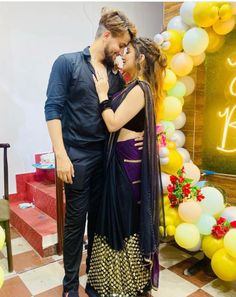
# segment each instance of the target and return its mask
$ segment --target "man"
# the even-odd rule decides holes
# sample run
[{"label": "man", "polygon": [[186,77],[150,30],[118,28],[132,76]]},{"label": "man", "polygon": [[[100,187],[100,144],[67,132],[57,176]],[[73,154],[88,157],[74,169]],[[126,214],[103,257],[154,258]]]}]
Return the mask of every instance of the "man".
[{"label": "man", "polygon": [[136,33],[135,27],[124,14],[118,11],[105,11],[101,17],[95,39],[92,45],[81,52],[61,55],[55,62],[50,76],[45,107],[45,113],[50,136],[57,161],[57,173],[60,179],[65,182],[66,206],[66,214],[64,232],[64,262],[65,276],[63,282],[63,297],[78,297],[79,282],[78,277],[82,254],[84,232],[87,212],[88,214],[88,247],[87,268],[88,272],[95,226],[96,222],[96,214],[102,193],[104,178],[103,164],[104,160],[104,147],[107,131],[99,110],[99,102],[93,79],[94,67],[103,69],[106,64],[110,88],[109,93],[109,98],[123,87],[123,81],[119,74],[115,74],[112,70],[115,58],[122,52]]}]

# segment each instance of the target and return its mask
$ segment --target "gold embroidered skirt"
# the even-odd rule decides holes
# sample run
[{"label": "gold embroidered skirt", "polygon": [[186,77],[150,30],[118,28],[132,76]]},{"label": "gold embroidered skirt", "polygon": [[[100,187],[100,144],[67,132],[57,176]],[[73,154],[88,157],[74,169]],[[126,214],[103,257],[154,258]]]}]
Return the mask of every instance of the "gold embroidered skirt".
[{"label": "gold embroidered skirt", "polygon": [[88,277],[88,282],[96,291],[101,297],[109,297],[113,296],[120,297],[126,297],[137,296],[138,293],[142,293],[145,287],[147,287],[150,282],[150,262],[146,263],[140,252],[138,235],[136,234],[125,240],[124,248],[119,251],[113,250],[101,236],[95,235]]}]

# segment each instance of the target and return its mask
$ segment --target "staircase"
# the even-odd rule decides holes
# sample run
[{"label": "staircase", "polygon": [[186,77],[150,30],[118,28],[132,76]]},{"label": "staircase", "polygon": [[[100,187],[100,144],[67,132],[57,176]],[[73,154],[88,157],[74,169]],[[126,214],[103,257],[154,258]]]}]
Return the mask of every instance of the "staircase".
[{"label": "staircase", "polygon": [[[46,170],[36,169],[36,172],[16,175],[17,193],[9,196],[10,202],[11,217],[10,222],[42,257],[44,257],[56,254],[57,234],[56,211],[56,191],[54,173],[54,169]],[[29,208],[23,209],[19,208],[19,203],[31,202],[36,206],[33,208]],[[41,154],[35,155],[35,162],[39,163]]]}]

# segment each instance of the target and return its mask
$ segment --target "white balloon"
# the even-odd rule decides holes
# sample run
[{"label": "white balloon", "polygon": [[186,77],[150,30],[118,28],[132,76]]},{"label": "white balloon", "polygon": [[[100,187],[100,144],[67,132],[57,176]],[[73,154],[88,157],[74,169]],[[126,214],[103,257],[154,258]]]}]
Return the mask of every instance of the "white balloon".
[{"label": "white balloon", "polygon": [[183,147],[185,143],[186,138],[185,137],[184,133],[180,130],[176,130],[170,140],[176,143],[176,147]]},{"label": "white balloon", "polygon": [[185,96],[188,96],[193,93],[193,92],[195,88],[195,83],[194,79],[190,76],[182,76],[184,77],[180,77],[178,80],[184,83],[186,88],[186,92]]},{"label": "white balloon", "polygon": [[161,49],[168,50],[169,49],[171,45],[170,41],[164,41],[161,46],[163,48]]},{"label": "white balloon", "polygon": [[192,56],[198,56],[203,53],[206,49],[209,43],[209,37],[207,32],[203,29],[198,27],[194,27],[194,28],[189,29],[185,34],[183,38],[183,48],[186,53]]},{"label": "white balloon", "polygon": [[170,183],[170,175],[163,172],[161,172],[161,178],[162,182],[163,192],[165,193],[169,192],[167,190],[167,187]]},{"label": "white balloon", "polygon": [[191,252],[195,252],[201,250],[202,242],[202,235],[200,235],[200,238],[198,243],[194,248],[188,249],[187,250]]},{"label": "white balloon", "polygon": [[169,22],[167,26],[167,30],[173,29],[180,32],[184,32],[188,30],[189,28],[189,26],[185,24],[182,20],[181,16],[176,16],[172,18]]},{"label": "white balloon", "polygon": [[160,34],[156,34],[154,37],[154,41],[159,45],[161,45],[163,43],[164,39],[162,35]]},{"label": "white balloon", "polygon": [[223,196],[221,192],[215,188],[208,186],[207,187],[203,187],[201,190],[201,193],[206,197],[200,202],[199,202],[201,207],[202,207],[204,213],[210,214],[214,216],[215,215],[222,211],[224,208],[224,200]]},{"label": "white balloon", "polygon": [[185,162],[183,165],[186,177],[191,179],[193,180],[191,184],[191,185],[195,185],[200,179],[201,175],[200,169],[199,171],[198,165],[197,167],[192,161],[191,159],[189,162]]},{"label": "white balloon", "polygon": [[184,2],[181,6],[180,11],[180,15],[182,19],[183,22],[191,27],[196,25],[193,16],[193,11],[196,4],[195,2]]},{"label": "white balloon", "polygon": [[168,41],[170,38],[170,33],[166,31],[162,32],[161,34],[164,39],[164,41]]},{"label": "white balloon", "polygon": [[160,158],[164,158],[169,156],[169,149],[166,147],[161,147],[159,150],[159,154]]},{"label": "white balloon", "polygon": [[169,157],[164,157],[166,158],[160,158],[160,163],[161,165],[165,165],[169,163]]},{"label": "white balloon", "polygon": [[177,150],[180,154],[182,156],[183,160],[184,163],[188,163],[189,162],[191,158],[189,153],[187,149],[180,147],[181,148],[177,148]]},{"label": "white balloon", "polygon": [[186,122],[186,116],[184,112],[181,112],[179,116],[173,121],[175,128],[176,129],[181,129],[183,126],[184,128],[184,126]]}]

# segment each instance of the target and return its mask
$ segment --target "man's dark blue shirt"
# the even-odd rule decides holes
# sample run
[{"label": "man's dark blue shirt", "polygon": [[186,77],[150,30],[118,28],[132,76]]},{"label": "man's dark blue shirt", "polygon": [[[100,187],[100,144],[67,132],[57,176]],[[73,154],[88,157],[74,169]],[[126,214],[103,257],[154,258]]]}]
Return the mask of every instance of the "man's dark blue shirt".
[{"label": "man's dark blue shirt", "polygon": [[[45,105],[45,113],[46,121],[57,119],[61,120],[62,124],[62,131],[64,143],[73,146],[85,146],[91,143],[104,141],[107,135],[107,130],[103,121],[99,108],[99,101],[92,75],[94,74],[94,70],[90,62],[91,57],[90,55],[89,46],[81,52],[65,54],[58,57],[53,66],[50,76],[47,92],[47,99]],[[123,88],[124,84],[120,74],[114,74],[112,70],[108,70],[109,87],[109,99],[117,92]]]}]

